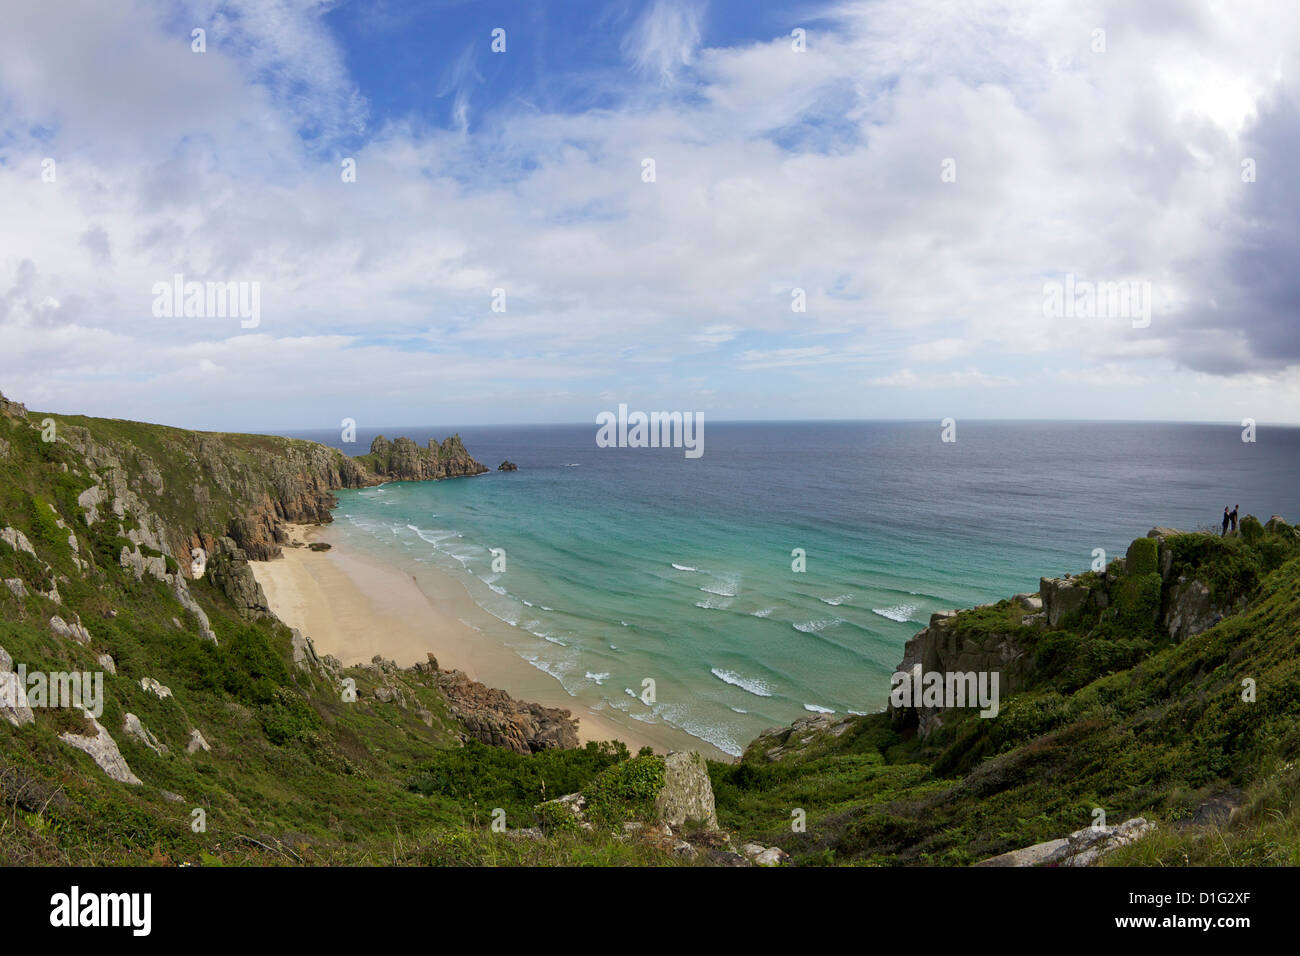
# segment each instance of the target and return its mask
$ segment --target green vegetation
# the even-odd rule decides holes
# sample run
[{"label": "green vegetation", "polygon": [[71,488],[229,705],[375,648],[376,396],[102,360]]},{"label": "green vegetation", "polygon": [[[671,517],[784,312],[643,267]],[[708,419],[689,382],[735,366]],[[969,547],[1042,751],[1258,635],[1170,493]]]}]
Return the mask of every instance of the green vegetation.
[{"label": "green vegetation", "polygon": [[1142,576],[1154,573],[1158,570],[1158,546],[1155,539],[1148,537],[1143,537],[1134,540],[1129,549],[1126,559],[1125,571],[1129,576]]},{"label": "green vegetation", "polygon": [[663,786],[665,777],[665,765],[662,757],[652,754],[643,754],[606,768],[583,789],[588,801],[587,815],[598,824],[613,828],[628,820],[650,821],[652,815],[655,796]]},{"label": "green vegetation", "polygon": [[[208,642],[167,583],[120,566],[120,552],[137,550],[126,535],[160,520],[184,534],[218,534],[245,518],[220,488],[273,489],[278,477],[260,472],[266,457],[315,455],[305,444],[258,436],[208,436],[134,423],[56,416],[61,434],[112,449],[136,502],[119,517],[105,500],[93,525],[77,498],[94,484],[88,459],[67,441],[41,442],[39,430],[0,414],[0,524],[23,532],[36,557],[0,542],[0,578],[22,578],[26,597],[0,586],[0,647],[31,670],[99,670],[98,655],[112,655],[101,722],[144,785],[117,784],[58,734],[89,732],[80,712],[43,708],[22,728],[0,718],[0,864],[140,864],[681,865],[669,850],[622,837],[622,821],[651,819],[665,762],[617,743],[524,755],[470,741],[428,672],[296,667],[288,628],[270,619],[245,620],[210,575],[188,586],[220,641]],[[1300,540],[1290,525],[1245,518],[1239,537],[1200,533],[1136,541],[1124,564],[1073,581],[1103,595],[1051,629],[1014,599],[963,612],[946,625],[963,647],[1012,642],[1028,661],[995,720],[952,711],[926,739],[876,713],[789,740],[774,761],[754,745],[737,764],[709,763],[720,822],[737,840],[780,845],[800,864],[965,864],[1088,826],[1097,807],[1114,823],[1139,814],[1160,822],[1157,833],[1109,857],[1111,865],[1300,864]],[[1177,644],[1159,624],[1182,580],[1203,582],[1223,621]],[[1240,808],[1230,822],[1194,823],[1197,807],[1230,792]],[[54,613],[90,630],[89,645],[55,636],[48,623]],[[167,750],[161,754],[121,731],[126,713],[134,714]],[[583,791],[591,831],[549,800]],[[177,571],[176,557],[146,546],[138,550]],[[379,701],[379,684],[398,686],[403,703]],[[141,688],[147,676],[172,690],[165,700]],[[212,750],[186,751],[196,727]],[[344,676],[356,682],[355,702],[339,693]],[[497,809],[513,834],[493,831]],[[39,594],[58,586],[60,605]],[[546,838],[517,832],[538,825]]]}]

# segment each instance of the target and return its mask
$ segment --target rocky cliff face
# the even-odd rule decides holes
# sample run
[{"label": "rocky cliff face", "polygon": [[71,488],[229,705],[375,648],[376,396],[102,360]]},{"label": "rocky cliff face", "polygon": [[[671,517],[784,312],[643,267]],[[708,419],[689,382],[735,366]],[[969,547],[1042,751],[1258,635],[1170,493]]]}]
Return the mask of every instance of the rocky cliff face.
[{"label": "rocky cliff face", "polygon": [[[1127,637],[1180,642],[1201,634],[1228,616],[1243,611],[1249,603],[1245,594],[1220,594],[1217,598],[1206,580],[1212,569],[1193,558],[1179,558],[1181,531],[1157,527],[1132,543],[1125,557],[1113,560],[1105,571],[1041,579],[1038,594],[1019,594],[1009,600],[965,611],[949,611],[933,613],[929,625],[908,640],[897,671],[931,673],[998,673],[1000,696],[1012,695],[1044,680],[1040,651],[1045,637],[1065,633],[1084,643],[1099,642],[1118,631]],[[888,711],[893,725],[900,729],[915,727],[919,737],[927,738],[944,725],[945,707],[920,705],[895,708],[891,702]],[[1276,515],[1264,530],[1281,538],[1295,537],[1295,531]]]},{"label": "rocky cliff face", "polygon": [[430,439],[426,448],[421,448],[413,441],[404,437],[391,441],[382,435],[373,440],[369,454],[356,459],[376,476],[385,480],[409,480],[418,481],[471,476],[485,473],[488,469],[470,456],[458,435],[447,438],[440,444]]},{"label": "rocky cliff face", "polygon": [[331,491],[340,488],[363,487],[376,481],[365,469],[339,451],[313,442],[191,432],[154,426],[98,427],[96,422],[86,426],[65,424],[57,435],[84,456],[97,484],[82,495],[81,505],[97,517],[100,510],[141,523],[143,543],[172,555],[187,569],[192,547],[214,552],[219,537],[227,535],[254,560],[275,557],[288,538],[281,525],[286,522],[322,523],[330,521],[330,510],[338,503]]},{"label": "rocky cliff face", "polygon": [[467,735],[484,743],[509,749],[525,754],[550,749],[567,749],[579,746],[577,723],[570,711],[517,700],[505,692],[471,680],[461,671],[436,671],[436,661],[428,665],[435,669],[436,685],[448,702],[452,714],[465,728]]},{"label": "rocky cliff face", "polygon": [[[251,561],[276,558],[289,539],[286,523],[328,523],[337,501],[334,490],[370,486],[393,480],[431,480],[480,474],[488,469],[471,457],[457,435],[421,449],[408,439],[376,439],[370,455],[352,458],[338,450],[315,442],[266,436],[202,433],[151,425],[81,418],[58,423],[58,439],[69,443],[89,463],[95,484],[78,499],[92,522],[106,516],[125,522],[124,534],[136,543],[172,556],[188,575],[193,548],[214,555],[225,536]],[[6,414],[25,414],[23,407],[5,400]]]}]

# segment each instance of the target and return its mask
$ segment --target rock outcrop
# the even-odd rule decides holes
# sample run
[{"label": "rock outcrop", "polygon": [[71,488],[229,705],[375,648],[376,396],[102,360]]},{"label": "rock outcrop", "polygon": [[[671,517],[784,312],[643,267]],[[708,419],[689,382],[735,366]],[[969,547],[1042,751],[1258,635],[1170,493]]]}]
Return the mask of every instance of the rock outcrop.
[{"label": "rock outcrop", "polygon": [[[930,624],[908,640],[897,671],[911,673],[953,673],[998,674],[1000,696],[1012,693],[1024,686],[1033,674],[1035,658],[1031,649],[1029,629],[1021,625],[988,631],[964,630],[959,627],[959,616],[950,612],[939,612],[931,616]],[[943,725],[944,707],[918,704],[896,708],[891,701],[889,708],[892,724],[900,729],[915,726],[918,734],[924,738]],[[1043,606],[1050,607],[1049,598],[1044,591]]]},{"label": "rock outcrop", "polygon": [[438,671],[434,682],[447,700],[452,715],[464,726],[467,736],[488,744],[507,748],[523,754],[552,749],[567,749],[579,746],[577,723],[570,711],[517,700],[504,691],[491,688],[470,679],[461,671]]},{"label": "rock outcrop", "polygon": [[382,480],[421,481],[470,476],[484,473],[489,469],[471,457],[457,434],[439,444],[431,439],[423,450],[413,440],[403,437],[390,441],[382,435],[375,438],[367,455],[361,456],[356,460]]},{"label": "rock outcrop", "polygon": [[1092,826],[1073,832],[1068,837],[1037,844],[977,862],[974,866],[991,867],[1061,866],[1068,867],[1083,867],[1093,865],[1102,857],[1118,848],[1137,841],[1155,829],[1156,824],[1138,816],[1115,826]]},{"label": "rock outcrop", "polygon": [[207,565],[207,574],[212,583],[230,598],[240,616],[248,620],[253,620],[271,615],[268,601],[249,564],[247,553],[230,537],[224,537],[219,540],[215,553]]},{"label": "rock outcrop", "polygon": [[6,399],[2,392],[0,394],[0,414],[13,418],[26,419],[28,414],[25,405]]},{"label": "rock outcrop", "polygon": [[156,736],[149,731],[135,714],[128,712],[124,716],[123,731],[130,737],[138,741],[161,756],[167,754],[168,748],[158,740]]},{"label": "rock outcrop", "polygon": [[850,716],[840,718],[826,713],[798,719],[789,726],[776,727],[765,730],[750,744],[748,749],[761,754],[770,762],[777,762],[788,753],[798,750],[811,744],[821,735],[828,734],[832,737],[838,737],[850,728],[855,718]]},{"label": "rock outcrop", "polygon": [[0,646],[0,714],[15,727],[33,723],[35,718],[26,696],[26,689],[15,672],[12,658],[4,648]]},{"label": "rock outcrop", "polygon": [[518,471],[518,465],[508,460],[504,460],[498,467],[497,471]]},{"label": "rock outcrop", "polygon": [[665,758],[665,777],[664,784],[655,800],[654,806],[657,818],[673,827],[680,827],[688,821],[702,822],[715,831],[718,827],[714,798],[706,762],[698,752],[670,752]]},{"label": "rock outcrop", "polygon": [[103,726],[86,712],[85,718],[95,732],[94,735],[78,735],[70,733],[60,734],[60,740],[69,745],[88,754],[100,769],[113,779],[122,783],[141,785],[142,781],[133,773],[122,756],[115,741]]}]

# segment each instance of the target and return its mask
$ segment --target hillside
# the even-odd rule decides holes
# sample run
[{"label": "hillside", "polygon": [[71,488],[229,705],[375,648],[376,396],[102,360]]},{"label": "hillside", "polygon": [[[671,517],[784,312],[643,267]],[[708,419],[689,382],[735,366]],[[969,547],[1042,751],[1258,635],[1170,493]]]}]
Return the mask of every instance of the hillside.
[{"label": "hillside", "polygon": [[[1146,838],[1107,857],[1109,863],[1250,865],[1299,864],[1300,704],[1300,537],[1276,516],[1265,526],[1248,517],[1238,538],[1155,529],[1102,572],[1042,581],[1039,595],[1021,595],[985,607],[939,615],[908,644],[900,669],[1002,671],[1002,702],[997,718],[982,719],[972,710],[904,707],[861,718],[816,717],[764,735],[750,745],[739,764],[711,768],[721,824],[779,844],[799,862],[969,864],[1091,827],[1101,810],[1110,826],[1141,816],[1157,826]],[[788,819],[795,806],[807,812],[806,833],[792,833]]]},{"label": "hillside", "polygon": [[[1295,795],[1300,776],[1300,536],[1283,519],[1245,520],[1236,538],[1155,528],[1103,571],[1041,581],[1039,593],[936,616],[903,650],[903,670],[999,672],[1001,693],[996,719],[920,700],[861,717],[818,716],[765,732],[735,764],[631,753],[618,743],[578,745],[569,712],[522,702],[429,663],[403,669],[384,661],[345,669],[272,616],[247,565],[287,546],[286,521],[328,521],[333,489],[408,477],[480,473],[458,437],[422,450],[399,439],[356,459],[315,443],[259,436],[208,434],[122,421],[34,414],[0,396],[0,862],[8,864],[750,864],[790,859],[797,864],[970,864],[1089,828],[1102,810],[1110,827],[1140,816],[1156,826],[1104,858],[1107,864],[1300,864]],[[102,674],[102,698],[77,705],[13,693],[21,677]],[[194,547],[203,550],[202,574],[189,563]]]}]

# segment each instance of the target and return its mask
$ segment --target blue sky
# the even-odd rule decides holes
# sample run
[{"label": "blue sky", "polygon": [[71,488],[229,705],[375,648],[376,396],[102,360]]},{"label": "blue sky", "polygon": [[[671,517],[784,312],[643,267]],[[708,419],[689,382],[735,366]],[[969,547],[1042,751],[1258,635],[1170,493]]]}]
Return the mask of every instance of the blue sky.
[{"label": "blue sky", "polygon": [[[743,3],[669,0],[574,3],[217,0],[165,3],[60,0],[13,10],[0,41],[0,364],[0,390],[35,407],[226,429],[332,428],[344,417],[377,423],[587,421],[613,407],[696,411],[714,419],[1005,417],[1300,422],[1297,180],[1291,170],[1300,135],[1296,98],[1300,12],[1261,0],[1133,4],[1107,0],[930,0]],[[252,328],[231,315],[157,316],[153,289],[179,273],[196,283],[256,285],[261,309]],[[1052,312],[1049,291],[1093,285],[1116,293]],[[491,50],[494,29],[505,29],[505,53]],[[206,50],[192,50],[192,30],[204,29]]]}]

